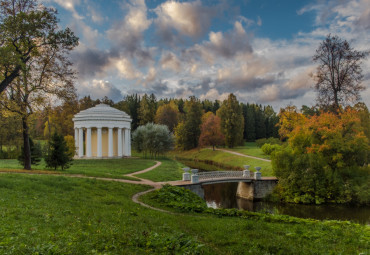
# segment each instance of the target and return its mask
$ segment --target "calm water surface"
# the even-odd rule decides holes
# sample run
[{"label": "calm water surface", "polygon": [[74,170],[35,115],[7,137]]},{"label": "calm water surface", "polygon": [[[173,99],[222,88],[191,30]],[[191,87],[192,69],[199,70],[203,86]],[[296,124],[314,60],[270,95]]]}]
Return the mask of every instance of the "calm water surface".
[{"label": "calm water surface", "polygon": [[341,205],[312,205],[290,204],[285,204],[266,202],[254,202],[244,199],[235,197],[238,183],[222,183],[220,184],[204,185],[205,200],[206,200],[208,207],[219,208],[237,208],[242,210],[255,211],[255,212],[262,211],[277,214],[283,214],[303,218],[310,218],[322,220],[326,219],[339,220],[349,220],[357,223],[366,224],[370,224],[370,207],[352,207]]}]

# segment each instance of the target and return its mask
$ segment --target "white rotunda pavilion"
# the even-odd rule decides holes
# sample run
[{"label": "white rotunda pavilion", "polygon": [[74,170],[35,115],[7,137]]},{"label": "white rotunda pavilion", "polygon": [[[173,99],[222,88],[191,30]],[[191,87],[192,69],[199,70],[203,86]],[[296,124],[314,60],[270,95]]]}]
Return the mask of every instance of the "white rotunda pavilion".
[{"label": "white rotunda pavilion", "polygon": [[131,122],[132,120],[129,115],[124,112],[104,104],[100,104],[96,106],[82,111],[76,114],[73,119],[74,123],[75,135],[76,155],[80,158],[99,158],[106,157],[110,158],[114,157],[131,156]]}]

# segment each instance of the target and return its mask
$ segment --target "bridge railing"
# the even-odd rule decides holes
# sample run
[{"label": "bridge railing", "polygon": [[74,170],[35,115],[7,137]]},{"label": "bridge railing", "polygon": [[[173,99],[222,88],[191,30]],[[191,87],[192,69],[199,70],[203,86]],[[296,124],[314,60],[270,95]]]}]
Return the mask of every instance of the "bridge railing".
[{"label": "bridge railing", "polygon": [[199,182],[200,181],[209,180],[219,179],[230,178],[249,178],[252,176],[247,176],[243,175],[243,171],[216,171],[212,172],[201,172],[197,173]]}]

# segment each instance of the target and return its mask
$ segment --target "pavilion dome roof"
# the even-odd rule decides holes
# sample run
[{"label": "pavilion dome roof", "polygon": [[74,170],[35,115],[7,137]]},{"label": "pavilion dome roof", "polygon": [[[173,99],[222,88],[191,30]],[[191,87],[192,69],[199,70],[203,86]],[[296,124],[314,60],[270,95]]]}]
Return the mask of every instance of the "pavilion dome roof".
[{"label": "pavilion dome roof", "polygon": [[123,120],[131,122],[132,121],[129,115],[123,111],[121,111],[110,106],[105,104],[99,104],[94,107],[81,111],[75,115],[74,116],[73,121],[81,121],[98,120],[102,121],[106,120],[109,121],[113,121],[117,120],[121,121]]}]

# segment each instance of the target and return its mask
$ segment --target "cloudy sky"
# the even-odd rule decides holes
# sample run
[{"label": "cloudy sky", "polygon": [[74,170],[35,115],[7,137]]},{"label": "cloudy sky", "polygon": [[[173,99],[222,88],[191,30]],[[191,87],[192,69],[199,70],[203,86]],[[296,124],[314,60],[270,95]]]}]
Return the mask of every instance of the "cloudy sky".
[{"label": "cloudy sky", "polygon": [[[188,1],[129,0],[42,0],[46,6],[52,6],[58,9],[61,26],[71,28],[80,39],[80,44],[71,55],[78,73],[76,85],[79,96],[91,95],[94,99],[107,96],[117,102],[130,93],[154,93],[158,98],[165,97],[185,98],[194,95],[202,99],[223,99],[230,93],[235,93],[240,101],[273,105],[276,110],[291,103],[299,106],[303,104],[315,105],[315,94],[312,88],[313,82],[309,75],[316,70],[311,58],[320,43],[329,32],[349,41],[356,50],[370,50],[370,0],[320,0],[314,1],[298,0],[222,0],[218,1],[204,0]],[[369,107],[370,101],[370,58],[363,63],[366,91],[362,92],[362,99]]]}]

